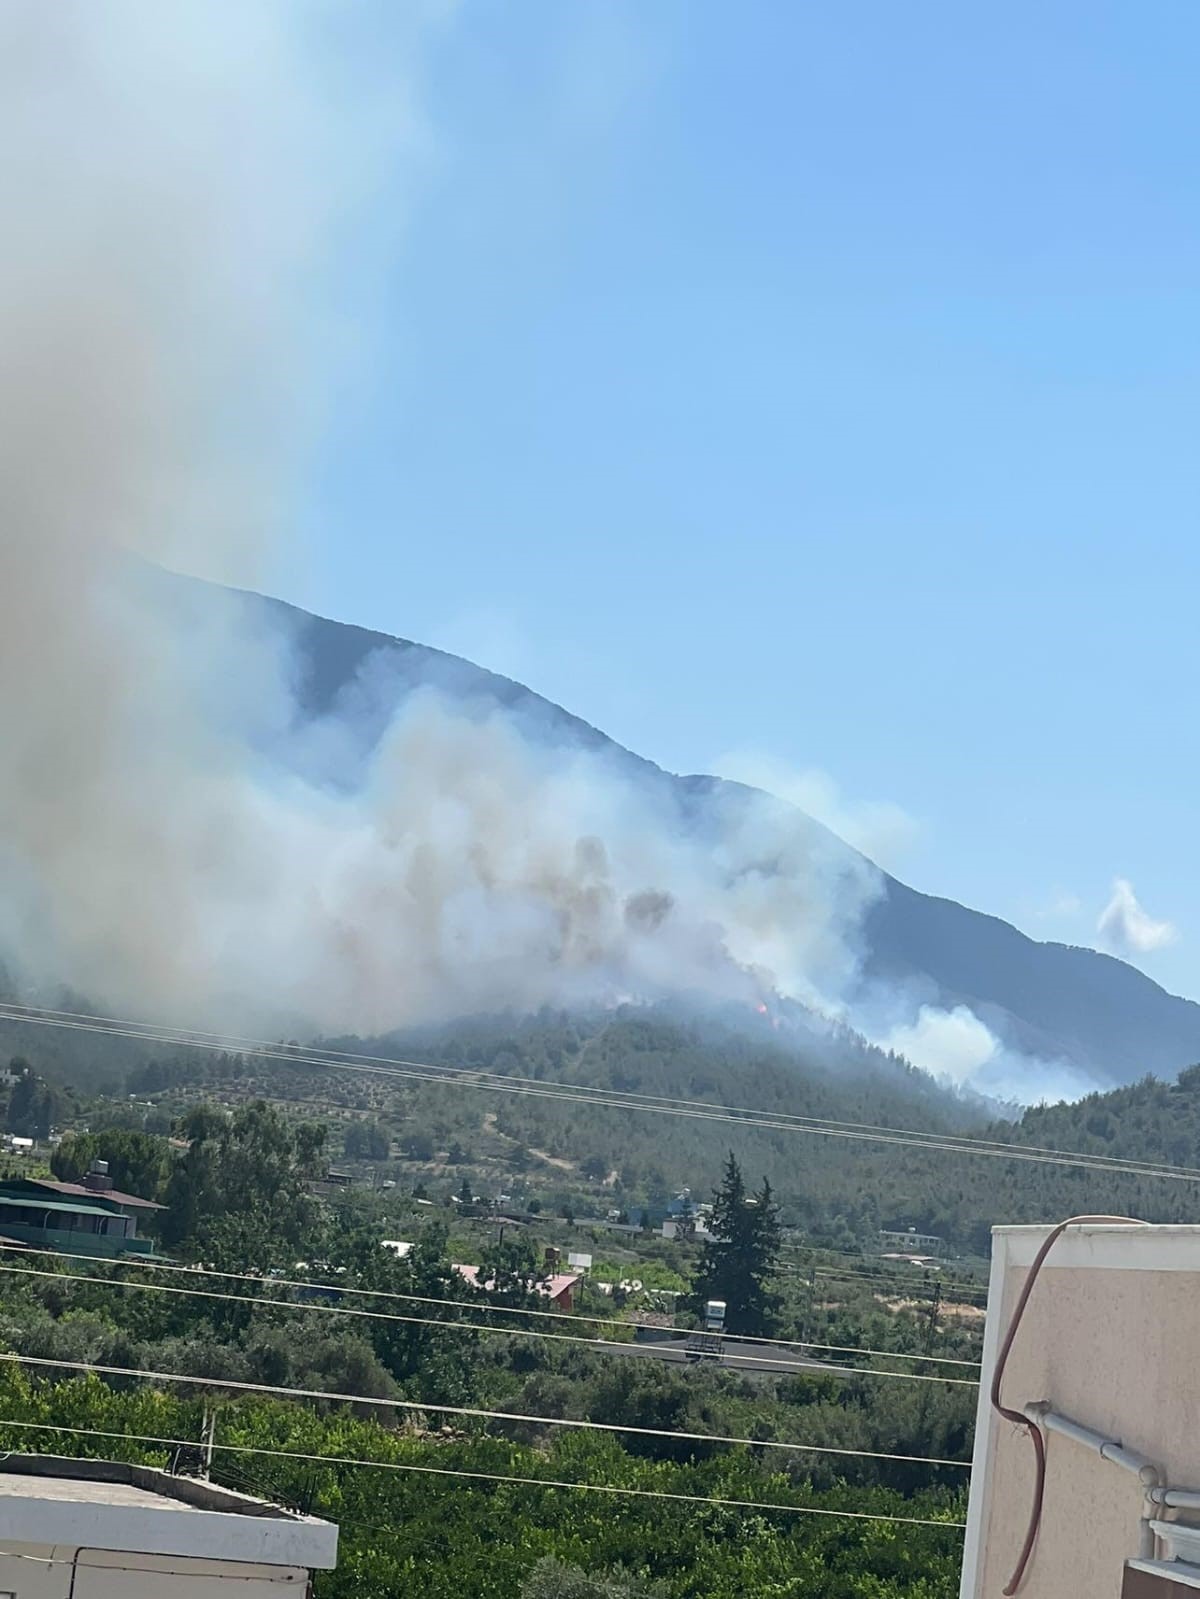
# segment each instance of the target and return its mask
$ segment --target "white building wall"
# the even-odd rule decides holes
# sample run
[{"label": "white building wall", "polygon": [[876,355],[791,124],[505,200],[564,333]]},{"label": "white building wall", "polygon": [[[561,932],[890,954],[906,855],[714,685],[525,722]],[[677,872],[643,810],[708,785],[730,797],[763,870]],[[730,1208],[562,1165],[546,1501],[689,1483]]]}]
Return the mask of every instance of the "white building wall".
[{"label": "white building wall", "polygon": [[[1094,1227],[1069,1231],[1055,1243],[1032,1293],[1004,1377],[1002,1399],[1013,1410],[1045,1400],[1054,1410],[1163,1466],[1173,1487],[1200,1488],[1200,1227],[1113,1228]],[[1064,1436],[1052,1433],[1047,1437],[1047,1477],[1040,1536],[1021,1591],[1021,1599],[1120,1599],[1125,1559],[1136,1557],[1144,1496],[1138,1479]],[[1024,1540],[1032,1500],[1034,1455],[1025,1431],[994,1416],[987,1398],[997,1351],[1033,1255],[1049,1228],[1003,1228],[994,1232],[992,1275],[961,1599],[999,1599]]]},{"label": "white building wall", "polygon": [[305,1595],[309,1573],[307,1568],[270,1566],[37,1545],[7,1544],[0,1552],[0,1593],[12,1592],[20,1599],[232,1599],[279,1599],[289,1592]]}]

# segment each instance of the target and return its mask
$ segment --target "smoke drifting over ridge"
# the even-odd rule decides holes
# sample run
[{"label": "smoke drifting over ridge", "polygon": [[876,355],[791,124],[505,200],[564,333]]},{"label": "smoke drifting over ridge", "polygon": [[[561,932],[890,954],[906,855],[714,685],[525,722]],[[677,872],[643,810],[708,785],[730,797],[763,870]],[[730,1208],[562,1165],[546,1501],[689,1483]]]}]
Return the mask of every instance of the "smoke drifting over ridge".
[{"label": "smoke drifting over ridge", "polygon": [[[427,688],[397,702],[386,669],[367,671],[351,696],[318,720],[297,715],[291,637],[263,606],[214,590],[198,605],[168,603],[167,582],[137,559],[249,584],[278,572],[329,400],[370,344],[372,300],[404,231],[395,206],[437,160],[420,93],[424,59],[453,17],[445,4],[345,8],[298,0],[218,7],[206,0],[16,3],[0,9],[0,190],[8,223],[0,284],[0,962],[33,992],[66,983],[98,1002],[142,1017],[221,1029],[371,1032],[474,1010],[690,994],[754,1003],[771,989],[850,1022],[862,917],[881,887],[875,869],[788,805],[742,791],[703,833],[652,773],[597,750],[556,747],[550,730]],[[981,1023],[888,993],[871,1034],[937,1071],[975,1077],[1000,1058]],[[357,49],[387,72],[341,74]]]},{"label": "smoke drifting over ridge", "polygon": [[[688,989],[749,996],[767,984],[808,999],[837,992],[854,967],[853,930],[873,887],[870,870],[831,856],[820,831],[764,801],[746,807],[720,842],[690,840],[659,798],[592,753],[552,751],[493,713],[465,715],[431,692],[403,705],[347,790],[332,729],[296,722],[288,641],[233,596],[179,620],[129,553],[208,574],[245,577],[270,564],[301,485],[297,464],[322,425],[318,396],[351,345],[363,339],[324,290],[352,254],[384,268],[395,230],[379,228],[367,202],[386,177],[389,196],[419,176],[431,145],[414,85],[437,11],[399,26],[385,99],[350,113],[330,62],[323,7],[130,4],[12,5],[0,16],[0,131],[11,157],[2,184],[12,246],[0,263],[0,521],[0,955],[26,983],[68,982],[106,1003],[175,1019],[370,1030],[482,1006],[654,995]],[[371,266],[352,279],[357,303],[370,300]]]}]

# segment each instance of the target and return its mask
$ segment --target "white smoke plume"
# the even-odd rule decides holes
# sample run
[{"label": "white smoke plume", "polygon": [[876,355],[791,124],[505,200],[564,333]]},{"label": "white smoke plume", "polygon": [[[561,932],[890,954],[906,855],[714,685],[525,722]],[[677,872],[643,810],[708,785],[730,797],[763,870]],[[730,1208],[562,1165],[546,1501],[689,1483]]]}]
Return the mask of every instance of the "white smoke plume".
[{"label": "white smoke plume", "polygon": [[919,831],[916,821],[892,801],[848,802],[828,773],[813,769],[795,770],[767,753],[735,750],[720,757],[712,768],[722,777],[769,792],[804,811],[885,870],[894,870],[913,846]]},{"label": "white smoke plume", "polygon": [[206,600],[185,627],[129,553],[219,576],[267,568],[304,485],[299,463],[322,426],[321,391],[369,339],[327,287],[348,281],[361,308],[397,237],[370,204],[383,184],[390,199],[420,177],[432,143],[417,94],[423,48],[440,23],[435,9],[368,7],[389,55],[378,98],[344,90],[335,52],[351,11],[293,0],[221,7],[204,0],[18,3],[0,13],[0,118],[6,239],[0,282],[0,958],[28,984],[62,982],[136,1014],[218,1026],[295,1020],[317,1028],[372,1030],[477,1007],[697,990],[748,996],[767,985],[807,999],[838,990],[854,968],[853,929],[875,886],[869,869],[831,855],[818,831],[768,800],[741,806],[718,843],[691,841],[659,796],[614,772],[601,755],[542,750],[497,714],[465,715],[431,693],[406,702],[348,790],[318,729],[295,729],[286,643],[235,601]]},{"label": "white smoke plume", "polygon": [[949,1009],[922,1003],[913,1019],[901,1022],[873,1039],[879,1046],[899,1054],[940,1081],[958,1089],[967,1089],[1005,1103],[1034,1104],[1073,1100],[1095,1090],[1096,1084],[1089,1074],[1065,1059],[1046,1060],[1008,1046],[972,1009],[961,1004]]},{"label": "white smoke plume", "polygon": [[[557,749],[492,706],[470,710],[426,689],[395,706],[386,677],[358,685],[375,730],[364,752],[334,719],[297,726],[288,639],[255,608],[214,590],[195,606],[164,603],[166,581],[134,558],[246,583],[276,571],[330,400],[371,344],[371,299],[403,237],[403,200],[434,162],[437,140],[421,107],[423,62],[451,15],[433,0],[349,7],[298,0],[220,6],[208,0],[15,0],[0,9],[0,193],[8,226],[0,259],[0,963],[32,990],[63,984],[137,1017],[215,1028],[371,1031],[483,1009],[696,993],[750,1001],[773,989],[836,1017],[856,975],[861,915],[880,889],[879,873],[785,803],[738,792],[718,799],[720,825],[701,837],[662,784],[600,752]],[[982,1022],[921,1014],[894,1037],[920,1062],[962,1080],[995,1064]],[[811,776],[800,792],[778,785],[869,851],[887,856],[910,829],[891,807],[856,810]]]},{"label": "white smoke plume", "polygon": [[1115,954],[1129,957],[1148,954],[1172,944],[1177,937],[1177,930],[1171,921],[1153,919],[1140,904],[1131,882],[1123,877],[1114,880],[1112,895],[1097,923],[1097,932],[1104,946]]}]

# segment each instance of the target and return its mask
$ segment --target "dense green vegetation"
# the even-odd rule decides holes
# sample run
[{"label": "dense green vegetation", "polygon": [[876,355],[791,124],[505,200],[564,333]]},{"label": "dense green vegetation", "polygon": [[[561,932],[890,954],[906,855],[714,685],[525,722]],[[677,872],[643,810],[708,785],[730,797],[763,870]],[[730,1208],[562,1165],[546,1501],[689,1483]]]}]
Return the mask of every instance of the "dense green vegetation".
[{"label": "dense green vegetation", "polygon": [[[287,1103],[301,1118],[315,1109],[330,1128],[329,1155],[371,1166],[374,1180],[426,1184],[437,1198],[448,1182],[487,1197],[501,1191],[579,1216],[660,1207],[683,1184],[702,1194],[716,1187],[731,1140],[730,1124],[568,1103],[527,1095],[466,1090],[218,1052],[157,1050],[138,1040],[117,1054],[118,1040],[5,1024],[54,1097],[40,1109],[60,1126],[93,1118],[96,1093],[103,1091],[105,1118],[161,1134],[191,1106],[213,1098],[229,1105],[256,1096]],[[665,1012],[630,1010],[570,1016],[549,1010],[534,1017],[490,1017],[380,1040],[338,1039],[329,1044],[385,1058],[418,1060],[555,1084],[752,1107],[761,1112],[954,1133],[1102,1155],[1200,1166],[1200,1085],[1189,1071],[1175,1084],[1146,1081],[1070,1105],[1030,1109],[1017,1121],[997,1120],[987,1106],[962,1100],[904,1062],[845,1037],[776,1033],[767,1024],[683,1021]],[[736,1150],[752,1180],[770,1179],[786,1223],[831,1246],[856,1249],[873,1243],[879,1227],[916,1226],[974,1254],[985,1254],[991,1225],[1059,1216],[1083,1209],[1126,1210],[1164,1221],[1191,1220],[1196,1210],[1191,1186],[1054,1167],[886,1146],[745,1126],[736,1131]]]},{"label": "dense green vegetation", "polygon": [[[283,1059],[133,1046],[122,1071],[102,1039],[108,1093],[89,1092],[83,1071],[31,1056],[10,1092],[7,1121],[76,1127],[52,1152],[54,1174],[77,1181],[101,1158],[118,1186],[160,1200],[159,1245],[174,1258],[235,1275],[191,1283],[173,1274],[90,1262],[0,1256],[0,1345],[45,1359],[167,1371],[360,1396],[357,1404],[248,1401],[3,1369],[0,1444],[168,1459],[174,1447],[20,1431],[18,1420],[196,1441],[206,1404],[219,1406],[219,1442],[489,1475],[486,1480],[218,1453],[218,1477],[329,1514],[344,1525],[342,1567],[317,1583],[320,1597],[469,1593],[504,1599],[626,1599],[743,1594],[950,1598],[956,1587],[956,1531],[798,1514],[805,1507],[960,1521],[965,1473],[924,1461],[969,1459],[976,1390],[960,1383],[892,1381],[879,1371],[943,1376],[950,1370],[873,1355],[874,1376],[840,1348],[969,1359],[978,1355],[987,1233],[992,1222],[1052,1218],[1088,1208],[1192,1220],[1192,1184],[805,1135],[790,1131],[370,1075]],[[819,1068],[793,1039],[633,1013],[466,1023],[438,1033],[351,1048],[526,1078],[904,1128],[980,1134],[1014,1143],[1200,1166],[1200,1070],[995,1123],[899,1062],[847,1043],[838,1072]],[[767,1331],[820,1351],[827,1368],[783,1373],[732,1362],[671,1365],[601,1347],[694,1324],[705,1298],[726,1300],[731,1331]],[[547,1250],[593,1256],[571,1326],[533,1322],[512,1313],[539,1307]],[[911,1226],[945,1237],[949,1256],[935,1275],[882,1257],[878,1229]],[[685,1184],[694,1202],[711,1198],[717,1243],[663,1238],[657,1225]],[[493,1479],[577,1482],[794,1508],[758,1510],[602,1494]],[[453,1265],[472,1263],[492,1285],[486,1309]],[[462,1405],[540,1420],[465,1420],[437,1408]],[[581,1434],[547,1425],[557,1419],[652,1431]],[[755,1439],[753,1448],[679,1438],[680,1432]],[[381,1246],[386,1237],[413,1245],[403,1258]]]},{"label": "dense green vegetation", "polygon": [[[911,1498],[880,1488],[812,1491],[740,1453],[680,1464],[631,1455],[611,1439],[571,1436],[546,1446],[468,1435],[440,1438],[397,1432],[347,1414],[323,1414],[295,1405],[245,1401],[220,1407],[217,1444],[380,1462],[403,1469],[305,1463],[218,1451],[215,1479],[337,1518],[343,1530],[338,1571],[317,1578],[317,1599],[388,1599],[418,1593],[431,1599],[571,1599],[576,1596],[658,1593],[685,1599],[733,1599],[733,1595],[950,1599],[956,1590],[961,1535],[955,1530],[661,1501],[515,1483],[430,1477],[421,1467],[541,1480],[600,1483],[624,1489],[954,1521],[961,1521],[962,1498],[937,1490]],[[4,1425],[13,1415],[34,1423],[174,1440],[200,1439],[204,1404],[159,1392],[118,1392],[87,1379],[43,1387],[7,1370],[0,1377],[0,1447],[62,1452],[64,1434]],[[70,1436],[68,1445],[79,1453],[169,1463],[174,1448]]]},{"label": "dense green vegetation", "polygon": [[[196,1106],[177,1122],[176,1143],[120,1127],[68,1138],[53,1155],[58,1173],[74,1178],[97,1158],[168,1205],[158,1224],[175,1257],[258,1277],[200,1280],[200,1295],[176,1275],[98,1262],[9,1255],[0,1261],[0,1345],[45,1360],[177,1372],[359,1396],[359,1404],[224,1402],[214,1393],[219,1443],[524,1479],[513,1483],[218,1453],[217,1478],[332,1515],[344,1526],[342,1565],[317,1583],[320,1598],[408,1593],[496,1595],[805,1593],[951,1596],[956,1581],[957,1531],[804,1515],[807,1508],[960,1521],[964,1474],[945,1467],[796,1451],[787,1444],[965,1458],[975,1391],[932,1385],[920,1391],[840,1370],[779,1376],[727,1366],[676,1367],[607,1353],[593,1341],[628,1339],[630,1313],[653,1296],[586,1293],[575,1334],[550,1338],[502,1311],[536,1306],[542,1267],[533,1227],[499,1237],[491,1219],[377,1190],[321,1192],[326,1129],[255,1101],[232,1112]],[[182,1441],[199,1439],[204,1401],[191,1391],[150,1392],[128,1378],[60,1380],[5,1367],[0,1395],[0,1445],[168,1460],[176,1447],[4,1427],[32,1422]],[[858,1285],[836,1302],[816,1304],[806,1278],[780,1275],[771,1303],[783,1333],[831,1325],[895,1349],[920,1347],[926,1336],[918,1316],[892,1311]],[[623,1238],[611,1247],[645,1273],[702,1286],[704,1272],[737,1272],[714,1246],[676,1250],[674,1274],[657,1258],[666,1241],[629,1239],[646,1251],[645,1266]],[[473,1259],[495,1283],[486,1318],[470,1308],[479,1299],[452,1269],[450,1259]],[[460,1422],[437,1407],[464,1404],[544,1421]],[[753,1211],[734,1162],[717,1209]],[[653,1431],[594,1435],[551,1428],[554,1418]],[[533,1485],[546,1480],[639,1490],[631,1498]],[[395,1299],[345,1298],[346,1288],[421,1297],[420,1320]],[[385,1231],[415,1234],[415,1246],[403,1260],[380,1246]],[[758,1439],[753,1449],[675,1436],[687,1432]],[[690,1502],[688,1496],[781,1507],[760,1511]],[[753,1264],[764,1287],[781,1240],[769,1237],[769,1256]],[[581,1242],[562,1220],[546,1220],[546,1237]],[[293,1287],[307,1278],[339,1284],[334,1292]],[[362,1397],[398,1402],[365,1414]],[[664,1517],[659,1493],[683,1495]]]},{"label": "dense green vegetation", "polygon": [[[580,1217],[649,1213],[658,1221],[673,1192],[686,1185],[702,1196],[717,1186],[731,1142],[751,1180],[769,1179],[786,1225],[831,1248],[873,1248],[880,1228],[910,1227],[944,1237],[953,1249],[983,1257],[993,1224],[1050,1219],[1084,1210],[1125,1211],[1161,1221],[1193,1220],[1197,1209],[1192,1185],[809,1134],[505,1093],[220,1053],[173,1051],[152,1056],[138,1042],[132,1063],[107,1097],[101,1114],[132,1129],[164,1133],[188,1109],[213,1098],[228,1106],[262,1096],[301,1120],[317,1111],[329,1130],[327,1153],[374,1182],[423,1187],[437,1200],[454,1191]],[[474,1069],[515,1079],[755,1108],[764,1113],[982,1136],[1011,1143],[1200,1166],[1200,1085],[1185,1071],[1176,1085],[1148,1081],[1066,1106],[1027,1110],[1018,1122],[997,1121],[987,1107],[963,1101],[901,1061],[842,1039],[836,1070],[811,1040],[717,1023],[684,1023],[664,1013],[630,1011],[570,1017],[549,1011],[532,1018],[493,1018],[381,1041],[341,1039],[335,1045],[380,1056]],[[78,1091],[61,1118],[95,1121],[94,1098]],[[107,1064],[112,1040],[98,1040]]]}]

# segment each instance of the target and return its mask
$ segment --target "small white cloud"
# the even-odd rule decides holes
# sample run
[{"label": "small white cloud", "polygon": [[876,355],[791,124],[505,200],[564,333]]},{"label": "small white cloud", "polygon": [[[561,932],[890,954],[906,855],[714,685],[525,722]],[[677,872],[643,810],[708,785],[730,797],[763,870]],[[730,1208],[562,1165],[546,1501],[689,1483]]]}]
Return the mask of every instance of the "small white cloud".
[{"label": "small white cloud", "polygon": [[1138,900],[1131,882],[1123,877],[1114,880],[1112,896],[1097,922],[1097,931],[1103,944],[1114,953],[1128,955],[1149,953],[1173,943],[1178,935],[1176,927],[1169,920],[1158,921],[1149,916]]},{"label": "small white cloud", "polygon": [[884,869],[893,869],[910,850],[919,833],[918,823],[899,806],[887,801],[858,803],[847,801],[830,775],[815,769],[795,770],[769,755],[747,751],[731,751],[720,757],[712,767],[718,776],[766,791],[804,811]]}]

